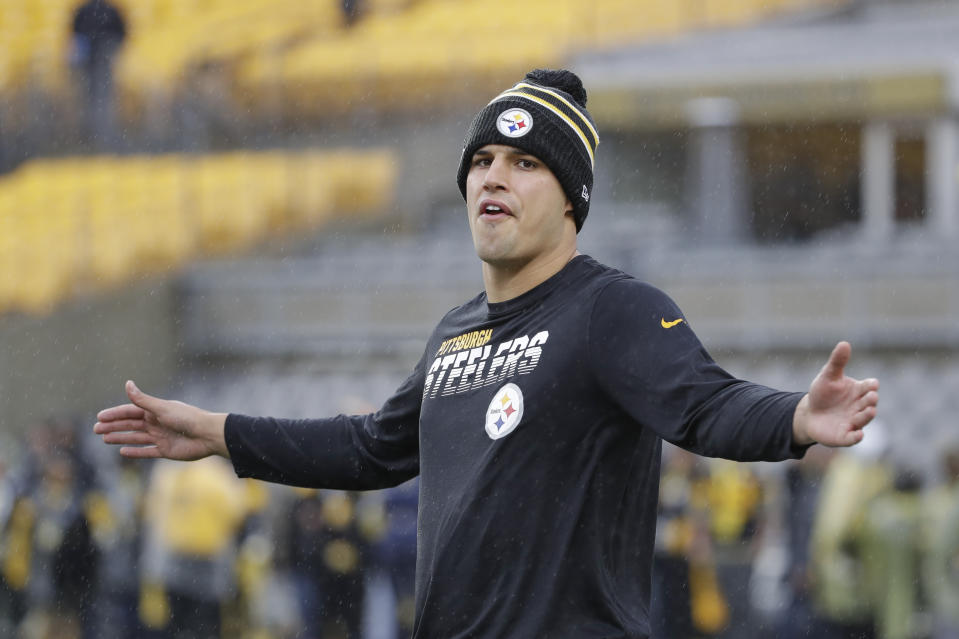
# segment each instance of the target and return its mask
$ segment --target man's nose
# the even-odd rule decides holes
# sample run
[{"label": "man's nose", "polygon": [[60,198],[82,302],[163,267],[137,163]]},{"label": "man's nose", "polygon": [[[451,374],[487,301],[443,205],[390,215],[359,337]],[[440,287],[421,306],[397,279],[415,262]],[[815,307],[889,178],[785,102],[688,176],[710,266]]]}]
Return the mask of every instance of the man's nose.
[{"label": "man's nose", "polygon": [[484,181],[484,187],[489,190],[503,189],[507,189],[507,183],[506,162],[500,158],[494,158],[491,163],[485,174]]}]

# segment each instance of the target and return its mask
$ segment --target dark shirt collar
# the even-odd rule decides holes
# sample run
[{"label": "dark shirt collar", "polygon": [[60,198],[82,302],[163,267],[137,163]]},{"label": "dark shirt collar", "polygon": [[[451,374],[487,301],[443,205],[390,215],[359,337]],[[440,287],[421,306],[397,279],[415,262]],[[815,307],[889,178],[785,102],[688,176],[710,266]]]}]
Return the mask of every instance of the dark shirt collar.
[{"label": "dark shirt collar", "polygon": [[[543,282],[526,292],[516,297],[500,302],[487,302],[487,313],[488,319],[522,311],[535,305],[572,278],[582,265],[592,259],[585,255],[580,254],[575,256],[558,272]],[[485,292],[482,297],[485,299]]]}]

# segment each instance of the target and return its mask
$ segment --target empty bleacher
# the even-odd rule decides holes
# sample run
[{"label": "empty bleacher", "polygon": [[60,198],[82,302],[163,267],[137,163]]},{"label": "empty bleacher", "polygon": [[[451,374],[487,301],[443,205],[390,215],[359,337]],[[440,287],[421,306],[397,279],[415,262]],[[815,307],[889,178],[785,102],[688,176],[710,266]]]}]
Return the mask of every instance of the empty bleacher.
[{"label": "empty bleacher", "polygon": [[396,177],[396,164],[390,150],[333,150],[300,152],[240,152],[210,155],[108,156],[33,161],[0,180],[0,312],[8,310],[43,312],[77,291],[98,290],[122,283],[142,274],[173,269],[191,259],[243,249],[260,240],[282,233],[302,233],[320,228],[333,214],[349,219],[389,208]]},{"label": "empty bleacher", "polygon": [[[360,100],[370,100],[386,111],[409,104],[421,105],[424,93],[443,103],[462,89],[487,90],[535,65],[556,66],[578,51],[609,48],[698,29],[739,25],[790,11],[845,4],[847,0],[608,0],[530,0],[521,6],[499,0],[373,0],[367,3],[363,17],[353,28],[346,28],[339,0],[114,0],[127,20],[129,36],[116,66],[124,115],[131,120],[141,116],[145,100],[174,98],[195,70],[216,66],[238,103],[245,106],[271,104],[278,89],[297,115],[325,116],[349,110]],[[79,0],[0,0],[0,90],[11,92],[39,91],[61,97],[72,92],[69,67],[71,18]]]},{"label": "empty bleacher", "polygon": [[[251,0],[113,0],[127,21],[129,37],[120,70],[122,74],[151,86],[166,83],[170,88],[188,64],[235,57],[254,48],[275,46],[303,34],[316,35],[339,27],[341,22],[337,0],[318,0],[314,2]],[[72,16],[81,0],[4,0],[0,5],[0,40],[3,44],[0,60],[0,88],[22,88],[27,85],[39,85],[41,89],[59,92],[66,90]]]},{"label": "empty bleacher", "polygon": [[[177,127],[171,106],[212,77],[227,120],[278,112],[301,127],[360,111],[389,115],[404,112],[430,118],[432,109],[447,109],[478,94],[487,95],[536,66],[558,66],[579,51],[615,47],[692,30],[740,24],[788,11],[843,4],[844,0],[596,0],[530,0],[522,5],[492,0],[369,0],[361,20],[347,28],[339,0],[114,0],[126,18],[129,36],[116,63],[117,94],[123,135],[138,141],[137,130],[157,126],[152,117]],[[139,154],[35,160],[0,178],[0,310],[46,311],[78,291],[118,285],[136,275],[173,268],[195,257],[235,251],[278,232],[318,228],[332,211],[346,214],[385,208],[391,197],[396,168],[390,152],[325,151],[147,155],[156,148],[144,142]],[[81,0],[0,0],[0,116],[8,132],[31,127],[36,135],[48,137],[27,96],[45,95],[59,105],[74,92],[69,64],[71,19]],[[56,106],[53,119],[69,113],[70,106]]]},{"label": "empty bleacher", "polygon": [[359,105],[382,112],[422,109],[426,100],[434,107],[457,103],[462,96],[488,93],[536,66],[560,66],[579,51],[603,49],[674,35],[695,29],[739,25],[797,8],[843,4],[836,0],[740,0],[733,2],[690,0],[664,3],[651,0],[531,0],[519,7],[512,3],[483,0],[420,0],[401,12],[371,15],[352,29],[314,36],[282,50],[257,53],[238,64],[234,82],[240,93],[255,105],[271,99],[270,90],[282,91],[282,101],[293,117],[310,120],[351,112]]}]

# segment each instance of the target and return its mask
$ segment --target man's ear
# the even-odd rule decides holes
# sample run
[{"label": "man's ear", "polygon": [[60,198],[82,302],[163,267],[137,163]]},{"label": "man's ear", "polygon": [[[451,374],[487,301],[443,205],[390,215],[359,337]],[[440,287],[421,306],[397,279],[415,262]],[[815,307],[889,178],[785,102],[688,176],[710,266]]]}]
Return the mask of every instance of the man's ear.
[{"label": "man's ear", "polygon": [[[564,208],[564,220],[568,219],[575,227],[576,219],[573,206],[570,200],[567,198],[566,204]],[[578,233],[578,229],[576,232]]]}]

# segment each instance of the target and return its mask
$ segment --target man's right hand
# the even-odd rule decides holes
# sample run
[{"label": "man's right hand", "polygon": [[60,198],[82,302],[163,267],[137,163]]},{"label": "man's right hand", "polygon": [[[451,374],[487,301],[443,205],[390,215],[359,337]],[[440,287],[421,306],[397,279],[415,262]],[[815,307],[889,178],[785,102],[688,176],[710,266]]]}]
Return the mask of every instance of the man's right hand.
[{"label": "man's right hand", "polygon": [[212,413],[182,402],[157,398],[141,392],[132,381],[127,381],[125,387],[126,392],[132,403],[109,408],[98,413],[93,432],[103,436],[104,443],[121,445],[120,455],[133,458],[164,458],[182,461],[191,461],[203,458],[214,454],[229,458],[224,432],[226,413]]}]

